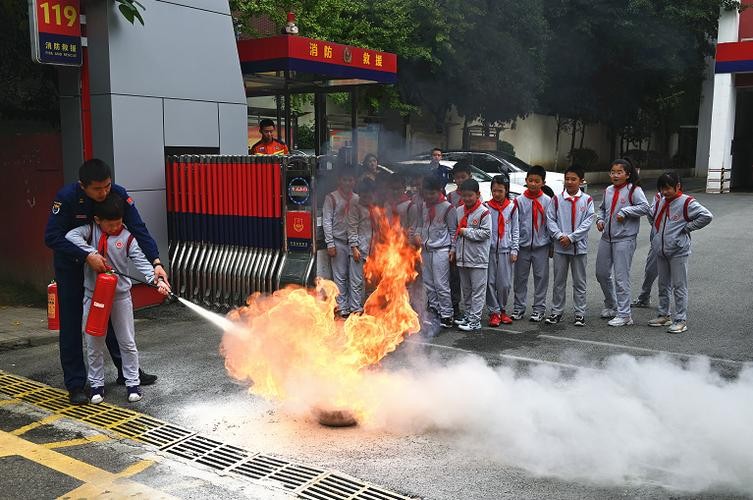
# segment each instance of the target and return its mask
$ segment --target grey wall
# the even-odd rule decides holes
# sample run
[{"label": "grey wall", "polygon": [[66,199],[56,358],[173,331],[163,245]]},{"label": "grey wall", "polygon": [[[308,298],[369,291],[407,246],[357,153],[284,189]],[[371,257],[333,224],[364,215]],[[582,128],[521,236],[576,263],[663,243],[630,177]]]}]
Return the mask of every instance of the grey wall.
[{"label": "grey wall", "polygon": [[[141,0],[145,7],[145,26],[129,24],[116,10],[113,2],[86,2],[94,155],[113,165],[115,181],[129,190],[152,234],[159,244],[162,258],[167,260],[167,236],[165,202],[164,147],[191,147],[218,148],[221,154],[247,154],[247,105],[228,2],[224,0]],[[61,80],[61,111],[63,126],[66,181],[74,181],[81,161],[80,128],[80,100],[69,70],[66,78]]]}]

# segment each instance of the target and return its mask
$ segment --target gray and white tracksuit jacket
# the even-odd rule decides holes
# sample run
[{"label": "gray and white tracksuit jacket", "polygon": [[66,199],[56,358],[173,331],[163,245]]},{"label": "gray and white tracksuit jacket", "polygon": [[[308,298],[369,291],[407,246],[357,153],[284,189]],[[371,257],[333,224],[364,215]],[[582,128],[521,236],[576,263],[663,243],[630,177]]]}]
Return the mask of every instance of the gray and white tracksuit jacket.
[{"label": "gray and white tracksuit jacket", "polygon": [[[481,268],[487,269],[489,262],[489,251],[491,243],[491,230],[492,222],[490,217],[488,208],[483,203],[467,216],[467,226],[463,235],[458,235],[455,240],[456,263],[458,267]],[[463,218],[465,209],[464,207],[456,208],[456,212],[458,223]]]},{"label": "gray and white tracksuit jacket", "polygon": [[538,314],[544,314],[546,307],[546,297],[549,280],[549,253],[551,238],[547,225],[547,211],[552,198],[543,193],[537,198],[545,213],[537,215],[538,231],[534,227],[533,201],[522,194],[514,200],[518,211],[520,242],[520,248],[514,271],[514,312],[522,313],[526,310],[529,273],[533,273],[534,283],[533,311]]},{"label": "gray and white tracksuit jacket", "polygon": [[515,198],[514,202],[517,207],[518,212],[519,230],[519,244],[521,249],[535,249],[550,245],[551,239],[547,226],[546,213],[548,207],[551,202],[551,198],[547,195],[542,193],[538,200],[544,210],[543,217],[539,214],[538,227],[538,231],[534,231],[533,216],[533,201],[522,194]]},{"label": "gray and white tracksuit jacket", "polygon": [[[111,267],[120,272],[127,273],[129,261],[133,263],[136,268],[146,279],[147,283],[153,283],[155,276],[154,269],[129,231],[124,227],[120,234],[103,237],[103,233],[97,224],[90,224],[74,228],[66,234],[66,238],[80,248],[90,253],[97,251],[105,257]],[[110,319],[121,351],[123,376],[128,387],[140,385],[138,352],[135,341],[135,331],[132,302],[130,292],[132,285],[130,278],[118,276],[116,291],[110,315]],[[88,371],[88,379],[91,387],[104,387],[104,353],[106,349],[106,336],[97,337],[85,334],[87,349]],[[84,275],[84,292],[82,325],[86,326],[97,277],[97,273],[90,266],[85,266]]]},{"label": "gray and white tracksuit jacket", "polygon": [[[651,242],[652,248],[657,255],[666,258],[690,256],[691,252],[691,232],[702,228],[711,223],[713,216],[710,211],[688,194],[683,194],[669,202],[667,209],[662,212],[667,203],[663,197],[654,202],[652,210],[652,227],[656,232]],[[656,230],[656,218],[660,216],[659,226]]]},{"label": "gray and white tracksuit jacket", "polygon": [[338,189],[328,194],[325,198],[322,210],[322,226],[324,234],[325,242],[328,248],[335,247],[335,241],[339,241],[343,243],[347,244],[348,240],[348,231],[346,207],[358,204],[359,196],[353,192],[349,202]]},{"label": "gray and white tracksuit jacket", "polygon": [[448,201],[441,201],[434,206],[434,218],[429,221],[430,209],[425,202],[421,210],[422,217],[414,231],[420,237],[422,250],[429,251],[442,249],[453,250],[455,242],[454,239],[457,227],[457,211],[452,207]]},{"label": "gray and white tracksuit jacket", "polygon": [[384,208],[384,214],[387,221],[391,224],[397,219],[406,232],[409,230],[408,210],[411,205],[411,201],[407,200],[399,203],[394,206],[388,203],[385,203]]},{"label": "gray and white tracksuit jacket", "polygon": [[[574,197],[564,191],[553,198],[547,209],[547,224],[553,243],[555,253],[575,255],[588,254],[588,235],[595,218],[594,204],[591,196],[579,191]],[[566,235],[572,244],[567,248],[563,248],[559,243],[559,239]]]},{"label": "gray and white tracksuit jacket", "polygon": [[[602,201],[597,212],[597,222],[604,222],[605,227],[602,233],[602,239],[610,242],[614,242],[636,238],[640,228],[640,217],[650,215],[650,207],[647,199],[642,189],[629,183],[624,185],[618,190],[613,185],[606,188]],[[613,212],[611,206],[616,192],[618,197]],[[627,218],[621,223],[616,221],[619,214]]]},{"label": "gray and white tracksuit jacket", "polygon": [[487,204],[492,222],[491,235],[490,258],[487,281],[486,302],[490,313],[499,313],[505,309],[507,301],[512,285],[512,276],[513,264],[510,259],[510,255],[517,255],[519,250],[519,236],[518,211],[512,200],[502,211],[505,226],[503,236],[499,237],[500,214],[498,210]]},{"label": "gray and white tracksuit jacket", "polygon": [[457,227],[456,211],[448,201],[442,201],[431,207],[424,204],[422,211],[423,217],[419,226],[413,230],[420,237],[422,254],[422,280],[424,285],[429,306],[435,309],[442,318],[451,318],[453,314],[453,308],[450,285],[450,269],[449,254],[454,248],[454,238]]},{"label": "gray and white tracksuit jacket", "polygon": [[373,226],[369,207],[364,206],[359,203],[351,204],[347,217],[348,233],[348,243],[350,247],[357,247],[362,257],[358,263],[352,259],[352,254],[349,248],[350,261],[349,274],[350,296],[349,312],[358,312],[362,311],[365,298],[364,269],[365,260],[369,257],[372,247],[372,241],[378,229]]}]

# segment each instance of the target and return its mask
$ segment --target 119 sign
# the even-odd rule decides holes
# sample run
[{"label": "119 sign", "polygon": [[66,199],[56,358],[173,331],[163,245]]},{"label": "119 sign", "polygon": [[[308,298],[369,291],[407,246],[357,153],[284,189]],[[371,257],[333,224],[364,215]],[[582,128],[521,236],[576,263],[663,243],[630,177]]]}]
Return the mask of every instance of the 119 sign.
[{"label": "119 sign", "polygon": [[80,11],[80,0],[29,0],[31,22],[30,25],[32,41],[32,57],[37,63],[76,66],[80,66],[82,59]]}]

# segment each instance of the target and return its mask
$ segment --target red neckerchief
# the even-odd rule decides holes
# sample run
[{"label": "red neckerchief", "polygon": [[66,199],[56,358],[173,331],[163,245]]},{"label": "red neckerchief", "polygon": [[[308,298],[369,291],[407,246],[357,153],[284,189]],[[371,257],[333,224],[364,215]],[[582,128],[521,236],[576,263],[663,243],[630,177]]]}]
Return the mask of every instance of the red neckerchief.
[{"label": "red neckerchief", "polygon": [[539,219],[537,216],[537,212],[541,217],[541,223],[543,224],[546,216],[545,211],[539,200],[539,198],[543,195],[543,191],[540,190],[536,195],[532,194],[527,188],[523,193],[525,197],[532,201],[532,211],[533,225],[534,231],[538,232],[539,228]]},{"label": "red neckerchief", "polygon": [[[572,196],[568,198],[564,198],[563,194],[563,198],[571,202],[571,217],[572,229],[573,233],[575,231],[576,209],[577,202],[579,201],[580,197],[581,196]],[[568,196],[570,196],[569,194],[568,192]]]},{"label": "red neckerchief", "polygon": [[345,201],[345,204],[344,213],[347,214],[349,210],[351,200],[353,195],[352,191],[347,195],[339,188],[338,187],[338,191]]},{"label": "red neckerchief", "polygon": [[444,194],[440,193],[439,199],[438,200],[435,204],[429,205],[427,203],[428,211],[428,221],[430,226],[431,224],[434,219],[435,215],[435,211],[436,205],[437,205],[447,200]]},{"label": "red neckerchief", "polygon": [[659,229],[663,218],[668,219],[669,215],[669,206],[671,202],[683,195],[682,191],[677,191],[675,195],[671,198],[665,198],[664,204],[655,220],[655,227],[658,232]]},{"label": "red neckerchief", "polygon": [[460,235],[461,229],[466,228],[468,224],[468,219],[469,215],[479,208],[481,204],[480,199],[477,199],[476,203],[471,207],[464,206],[464,214],[458,224],[456,232],[456,237]]},{"label": "red neckerchief", "polygon": [[498,240],[502,240],[504,236],[505,230],[505,221],[503,212],[505,208],[511,204],[510,198],[505,198],[504,202],[501,203],[493,199],[488,202],[489,206],[498,211]]},{"label": "red neckerchief", "polygon": [[[106,258],[107,254],[107,249],[108,245],[107,244],[109,235],[103,231],[98,242],[97,250],[102,256]],[[125,226],[121,225],[120,230],[116,233],[111,236],[119,236],[122,232]]]},{"label": "red neckerchief", "polygon": [[610,221],[612,217],[619,197],[619,191],[624,187],[628,185],[628,183],[626,183],[622,185],[618,187],[619,186],[613,186],[614,188],[614,192],[613,197],[611,202],[610,213]]}]

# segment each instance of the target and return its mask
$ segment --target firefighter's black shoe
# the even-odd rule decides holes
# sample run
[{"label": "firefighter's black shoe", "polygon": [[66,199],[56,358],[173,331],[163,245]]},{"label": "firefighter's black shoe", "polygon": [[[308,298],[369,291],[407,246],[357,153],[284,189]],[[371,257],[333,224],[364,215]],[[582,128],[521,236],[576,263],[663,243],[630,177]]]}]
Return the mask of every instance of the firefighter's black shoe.
[{"label": "firefighter's black shoe", "polygon": [[69,391],[69,400],[71,404],[78,405],[83,405],[89,403],[89,398],[83,388],[76,388]]},{"label": "firefighter's black shoe", "polygon": [[[148,374],[139,368],[139,378],[142,386],[146,386],[151,385],[155,383],[158,377],[156,375]],[[121,385],[125,385],[125,378],[120,371],[116,380],[116,384]]]}]

